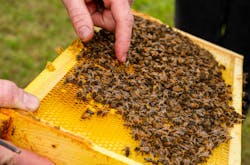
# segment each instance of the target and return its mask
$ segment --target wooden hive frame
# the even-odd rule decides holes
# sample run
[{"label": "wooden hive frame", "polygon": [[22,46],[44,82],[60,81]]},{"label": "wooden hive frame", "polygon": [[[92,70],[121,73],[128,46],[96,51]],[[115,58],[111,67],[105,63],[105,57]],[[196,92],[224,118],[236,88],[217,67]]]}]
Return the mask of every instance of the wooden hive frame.
[{"label": "wooden hive frame", "polygon": [[[109,150],[107,148],[97,145],[90,140],[61,128],[45,121],[38,119],[36,115],[18,110],[1,109],[0,114],[0,128],[2,123],[8,123],[8,130],[4,133],[4,138],[11,141],[18,146],[31,150],[50,159],[57,164],[82,164],[83,162],[86,164],[141,164],[141,163]],[[195,43],[211,52],[219,62],[226,66],[226,69],[223,73],[223,78],[225,79],[226,83],[232,85],[233,102],[232,103],[238,113],[241,113],[242,99],[242,75],[243,57],[233,52],[215,45],[211,43],[179,30],[175,29],[184,35],[188,37]],[[52,64],[55,69],[54,71],[45,68],[26,88],[25,90],[37,96],[42,101],[46,96],[76,63],[75,57],[83,48],[83,46],[79,40],[75,40],[62,54],[56,58]],[[213,158],[208,160],[208,164],[225,164],[234,165],[241,164],[241,124],[239,124],[234,126],[230,133],[233,139],[227,144],[223,144],[221,145],[213,151]],[[224,147],[225,148],[227,155],[225,160],[219,160]],[[160,21],[140,13],[134,12],[134,14],[159,22]]]}]

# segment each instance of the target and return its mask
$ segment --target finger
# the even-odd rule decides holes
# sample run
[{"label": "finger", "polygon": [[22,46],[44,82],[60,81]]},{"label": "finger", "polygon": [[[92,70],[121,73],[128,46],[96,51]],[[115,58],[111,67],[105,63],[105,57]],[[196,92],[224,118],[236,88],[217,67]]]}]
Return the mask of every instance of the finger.
[{"label": "finger", "polygon": [[[94,1],[89,2],[87,3],[86,1],[86,5],[90,14],[91,15],[96,12],[96,3],[95,5]],[[93,20],[92,19],[92,21],[93,21]]]},{"label": "finger", "polygon": [[0,107],[12,108],[16,108],[25,110],[34,111],[39,107],[39,100],[34,96],[26,92],[22,89],[18,88],[15,83],[12,82],[7,80],[0,80]]},{"label": "finger", "polygon": [[121,62],[125,62],[126,60],[127,53],[129,49],[131,37],[133,23],[134,19],[130,9],[129,1],[125,0],[116,1],[118,0],[112,0],[110,5],[111,11],[113,15],[114,19],[116,23],[115,32],[115,39],[116,37],[115,46],[115,51],[117,59]]},{"label": "finger", "polygon": [[134,0],[128,0],[130,6],[133,4]]},{"label": "finger", "polygon": [[25,165],[29,164],[44,165],[52,165],[53,163],[48,160],[37,155],[29,151],[22,149],[20,150],[23,151],[19,154],[17,154],[1,146],[0,147],[0,164],[12,164]]},{"label": "finger", "polygon": [[97,12],[93,13],[92,15],[92,19],[94,23],[94,25],[101,27],[109,31],[113,31],[112,32],[115,30],[115,26],[116,24],[112,15],[111,11],[109,10],[104,10],[103,13]]},{"label": "finger", "polygon": [[69,15],[71,19],[71,21],[76,32],[80,39],[81,39],[84,41],[88,41],[92,38],[94,33],[93,30],[93,22],[92,22],[90,14],[83,0],[62,0],[64,4],[67,9]]}]

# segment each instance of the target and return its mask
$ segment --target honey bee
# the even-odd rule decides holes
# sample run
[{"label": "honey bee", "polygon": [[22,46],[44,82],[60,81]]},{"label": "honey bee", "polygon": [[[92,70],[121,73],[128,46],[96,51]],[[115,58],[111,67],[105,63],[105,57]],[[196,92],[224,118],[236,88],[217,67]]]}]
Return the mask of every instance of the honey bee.
[{"label": "honey bee", "polygon": [[107,115],[109,111],[104,109],[100,109],[102,110],[98,110],[96,113],[98,117],[99,116],[103,117]]},{"label": "honey bee", "polygon": [[130,147],[126,146],[125,149],[123,149],[124,152],[126,157],[129,157],[130,153]]},{"label": "honey bee", "polygon": [[87,110],[82,114],[81,119],[89,119],[93,114],[94,116],[94,112],[92,111],[91,111],[88,107]]}]

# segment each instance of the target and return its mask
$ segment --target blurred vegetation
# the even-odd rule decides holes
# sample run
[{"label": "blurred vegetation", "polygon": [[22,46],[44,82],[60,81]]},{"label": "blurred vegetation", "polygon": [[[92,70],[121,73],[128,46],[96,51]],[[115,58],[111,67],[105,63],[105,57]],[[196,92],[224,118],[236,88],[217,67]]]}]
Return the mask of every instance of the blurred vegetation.
[{"label": "blurred vegetation", "polygon": [[11,80],[17,83],[19,86],[24,87],[41,71],[48,60],[53,60],[56,56],[54,50],[56,46],[61,46],[65,47],[76,37],[72,28],[70,21],[64,8],[60,1],[48,1],[50,0],[38,1],[29,0],[23,1],[8,0],[10,1],[0,0],[0,45],[1,55],[0,66],[1,64],[0,77],[2,78]]},{"label": "blurred vegetation", "polygon": [[[24,1],[4,0],[0,0],[0,51],[1,49],[0,56],[1,56],[0,63],[1,68],[0,71],[0,78],[4,79],[8,79],[16,82],[19,86],[24,87],[40,73],[45,66],[47,61],[52,61],[57,56],[54,50],[58,46],[66,48],[76,36],[72,27],[66,11],[63,6],[60,0],[52,1],[48,0],[38,1],[28,0]],[[174,6],[174,0],[156,0],[152,1],[146,0],[135,0],[133,7],[134,9],[148,14],[161,20],[165,23],[173,26]],[[242,142],[242,164],[247,165],[250,161],[250,115],[248,116],[243,125]]]},{"label": "blurred vegetation", "polygon": [[165,23],[171,26],[173,26],[174,12],[174,0],[139,0],[135,0],[132,7],[136,10],[137,10],[159,19]]}]

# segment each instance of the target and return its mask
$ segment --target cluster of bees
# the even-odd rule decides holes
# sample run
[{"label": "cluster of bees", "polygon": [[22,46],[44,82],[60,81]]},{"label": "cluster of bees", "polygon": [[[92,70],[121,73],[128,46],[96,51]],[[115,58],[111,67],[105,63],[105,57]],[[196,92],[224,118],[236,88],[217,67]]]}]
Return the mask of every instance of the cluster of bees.
[{"label": "cluster of bees", "polygon": [[219,64],[209,52],[199,47],[186,37],[175,31],[170,27],[135,16],[135,21],[130,49],[126,64],[120,64],[115,58],[114,49],[114,34],[103,30],[96,32],[94,39],[84,45],[87,49],[77,56],[78,63],[75,67],[73,72],[66,78],[66,82],[76,84],[79,88],[77,95],[78,99],[86,101],[90,98],[95,100],[95,101],[116,109],[118,113],[122,115],[126,126],[131,130],[131,135],[135,140],[139,141],[139,145],[133,150],[144,155],[146,161],[155,164],[195,164],[203,162],[210,156],[212,150],[221,143],[226,142],[230,139],[229,130],[233,125],[242,121],[242,116],[236,112],[230,104],[232,100],[231,91],[231,86],[226,84],[222,77],[222,70],[226,68]]}]

